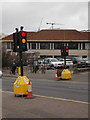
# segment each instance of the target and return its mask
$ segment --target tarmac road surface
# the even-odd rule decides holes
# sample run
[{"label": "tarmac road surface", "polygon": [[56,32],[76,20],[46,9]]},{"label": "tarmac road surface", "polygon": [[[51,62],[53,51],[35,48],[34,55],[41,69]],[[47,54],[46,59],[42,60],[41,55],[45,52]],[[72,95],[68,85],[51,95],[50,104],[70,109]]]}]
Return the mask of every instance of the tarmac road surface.
[{"label": "tarmac road surface", "polygon": [[[3,118],[43,118],[88,118],[88,84],[87,80],[89,78],[84,76],[87,76],[87,73],[82,73],[84,74],[79,74],[79,75],[73,78],[75,78],[75,79],[68,81],[57,81],[43,78],[43,79],[34,78],[34,75],[32,79],[30,78],[33,84],[33,90],[34,98],[32,99],[26,99],[23,97],[14,97],[13,88],[13,83],[15,82],[16,78],[14,77],[3,77],[2,80],[2,88],[3,88],[0,92],[2,92],[2,112]],[[78,76],[80,77],[80,80],[78,82]]]},{"label": "tarmac road surface", "polygon": [[[44,80],[40,79],[31,79],[33,80],[29,79],[31,80],[33,84],[32,89],[33,87],[33,93],[36,94],[44,96],[57,97],[66,99],[70,99],[80,101],[88,102],[88,83],[86,82],[80,82],[64,81],[54,81],[43,79]],[[2,87],[4,91],[13,91],[13,83],[14,83],[16,78],[8,77],[3,77]]]},{"label": "tarmac road surface", "polygon": [[71,101],[62,100],[51,98],[36,96],[35,95],[33,99],[26,99],[23,97],[14,97],[13,93],[11,92],[4,92],[6,91],[2,92],[3,96],[2,111],[2,117],[5,118],[18,118],[16,119],[21,118],[88,118],[88,105],[87,103],[83,103]]}]

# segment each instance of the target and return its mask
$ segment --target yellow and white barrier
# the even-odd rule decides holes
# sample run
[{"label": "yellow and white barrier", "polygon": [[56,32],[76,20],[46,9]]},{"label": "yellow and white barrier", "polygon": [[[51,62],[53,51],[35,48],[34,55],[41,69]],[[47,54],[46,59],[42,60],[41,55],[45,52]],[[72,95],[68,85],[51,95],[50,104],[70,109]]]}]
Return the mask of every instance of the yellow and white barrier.
[{"label": "yellow and white barrier", "polygon": [[[30,80],[25,76],[19,76],[14,83],[13,87],[14,89],[14,94],[17,95],[27,95],[28,93],[28,84]],[[32,86],[32,82],[30,82],[31,84]]]}]

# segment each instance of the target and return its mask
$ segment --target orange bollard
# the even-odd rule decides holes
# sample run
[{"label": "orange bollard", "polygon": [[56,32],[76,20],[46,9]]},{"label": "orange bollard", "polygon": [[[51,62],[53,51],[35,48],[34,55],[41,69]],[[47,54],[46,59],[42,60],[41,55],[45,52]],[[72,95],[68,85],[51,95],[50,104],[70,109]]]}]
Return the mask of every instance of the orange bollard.
[{"label": "orange bollard", "polygon": [[28,94],[26,98],[29,99],[33,98],[32,91],[32,85],[29,79],[28,86]]},{"label": "orange bollard", "polygon": [[59,80],[58,75],[57,77],[57,72],[55,75],[55,80]]}]

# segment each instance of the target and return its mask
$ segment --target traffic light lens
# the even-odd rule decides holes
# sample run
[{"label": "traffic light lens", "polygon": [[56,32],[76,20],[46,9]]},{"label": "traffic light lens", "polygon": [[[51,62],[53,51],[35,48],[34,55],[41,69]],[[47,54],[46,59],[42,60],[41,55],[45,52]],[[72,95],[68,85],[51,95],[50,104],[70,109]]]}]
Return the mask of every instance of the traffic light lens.
[{"label": "traffic light lens", "polygon": [[66,46],[66,49],[68,49],[68,46]]},{"label": "traffic light lens", "polygon": [[22,39],[22,43],[26,43],[26,39]]},{"label": "traffic light lens", "polygon": [[24,33],[23,31],[21,34],[22,37],[25,37],[26,35],[25,31]]},{"label": "traffic light lens", "polygon": [[68,52],[68,50],[65,51]]}]

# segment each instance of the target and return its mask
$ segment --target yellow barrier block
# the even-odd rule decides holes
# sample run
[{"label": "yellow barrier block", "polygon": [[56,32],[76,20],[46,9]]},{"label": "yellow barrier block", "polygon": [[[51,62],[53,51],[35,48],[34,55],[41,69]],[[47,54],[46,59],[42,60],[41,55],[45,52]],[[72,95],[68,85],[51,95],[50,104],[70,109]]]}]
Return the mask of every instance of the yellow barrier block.
[{"label": "yellow barrier block", "polygon": [[[19,76],[14,83],[13,87],[14,89],[14,94],[17,95],[15,94],[20,95],[24,95],[28,94],[28,87],[29,79],[25,76]],[[30,80],[31,84],[32,86],[32,82]]]},{"label": "yellow barrier block", "polygon": [[72,76],[70,71],[68,69],[64,69],[61,74],[61,79],[71,79]]}]

